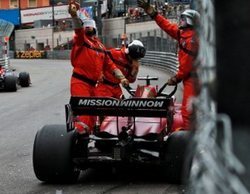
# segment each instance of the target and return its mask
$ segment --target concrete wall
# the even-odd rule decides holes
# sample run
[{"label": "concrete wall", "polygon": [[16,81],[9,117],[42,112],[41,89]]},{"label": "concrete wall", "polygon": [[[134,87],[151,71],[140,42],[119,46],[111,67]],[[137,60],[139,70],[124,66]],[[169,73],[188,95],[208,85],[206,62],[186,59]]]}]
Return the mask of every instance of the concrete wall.
[{"label": "concrete wall", "polygon": [[109,36],[114,38],[118,37],[125,32],[129,35],[130,34],[132,34],[137,33],[137,34],[141,33],[143,37],[144,36],[147,36],[149,31],[159,30],[160,29],[158,25],[153,21],[142,22],[127,24],[125,26],[125,22],[124,18],[113,18],[111,19],[107,19],[103,21],[103,35],[105,36]]},{"label": "concrete wall", "polygon": [[124,18],[114,18],[110,19],[107,19],[103,20],[103,31],[102,35],[114,37],[116,37],[120,34],[124,33]]},{"label": "concrete wall", "polygon": [[160,29],[158,25],[157,25],[155,21],[148,21],[146,22],[136,23],[128,24],[126,29],[127,33],[136,33],[143,32],[152,31],[156,29]]},{"label": "concrete wall", "polygon": [[[44,43],[45,47],[48,43],[52,48],[52,28],[50,27],[46,27],[44,28],[36,28],[20,30],[16,30],[15,33],[15,46],[16,50],[24,50],[25,48],[25,44],[29,44],[33,46],[36,50],[37,47],[35,46],[39,43]],[[63,31],[61,32],[54,32],[54,47],[63,43],[67,42],[67,41],[72,39],[73,35],[73,31]]]}]

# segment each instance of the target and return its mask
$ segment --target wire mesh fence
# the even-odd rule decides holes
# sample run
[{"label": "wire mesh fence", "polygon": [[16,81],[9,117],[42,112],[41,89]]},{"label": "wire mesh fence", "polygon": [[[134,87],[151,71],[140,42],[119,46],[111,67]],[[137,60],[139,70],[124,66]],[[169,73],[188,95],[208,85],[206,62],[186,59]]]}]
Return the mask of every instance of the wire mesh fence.
[{"label": "wire mesh fence", "polygon": [[[169,52],[176,53],[177,51],[177,45],[176,41],[169,36],[160,29],[156,29],[156,30],[138,32],[136,33],[129,33],[127,34],[128,40],[128,42],[131,42],[136,39],[141,40],[145,47],[147,51],[152,51]],[[115,38],[111,36],[105,35],[101,37],[100,38],[104,44],[108,47],[120,47],[122,43],[122,41],[120,38],[121,35],[119,35]]]},{"label": "wire mesh fence", "polygon": [[196,194],[204,193],[223,194],[237,194],[235,193],[245,194],[249,193],[240,180],[238,175],[244,171],[244,167],[238,160],[233,153],[232,148],[232,131],[230,118],[226,115],[221,115],[217,114],[216,106],[216,102],[214,98],[215,93],[216,71],[215,40],[215,19],[214,4],[213,0],[204,1],[200,0],[197,0],[195,4],[196,8],[201,14],[201,25],[199,30],[200,44],[200,50],[197,64],[200,92],[194,103],[196,120],[195,125],[196,129],[191,146],[191,155],[192,165],[189,178],[189,193]]}]

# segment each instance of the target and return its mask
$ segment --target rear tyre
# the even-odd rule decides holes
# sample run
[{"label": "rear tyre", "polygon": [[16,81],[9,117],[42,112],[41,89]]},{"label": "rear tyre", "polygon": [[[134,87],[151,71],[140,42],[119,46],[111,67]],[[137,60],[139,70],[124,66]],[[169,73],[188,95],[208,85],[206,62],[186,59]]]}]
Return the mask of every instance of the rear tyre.
[{"label": "rear tyre", "polygon": [[10,76],[6,76],[4,80],[4,88],[6,91],[13,92],[17,91],[17,77],[12,75],[8,75]]},{"label": "rear tyre", "polygon": [[25,72],[20,72],[19,75],[19,84],[23,87],[29,87],[30,85],[30,77],[29,73]]},{"label": "rear tyre", "polygon": [[80,170],[75,168],[72,159],[72,153],[74,141],[74,136],[73,132],[67,133],[65,125],[47,125],[37,132],[34,142],[33,151],[33,166],[36,177],[40,180],[46,182],[68,183],[77,181],[79,176]]},{"label": "rear tyre", "polygon": [[164,161],[163,168],[164,176],[167,180],[168,182],[172,183],[176,183],[178,184],[184,182],[186,177],[184,177],[184,170],[187,171],[186,167],[190,168],[189,167],[189,165],[185,162],[189,162],[186,159],[186,153],[188,146],[188,145],[191,140],[191,132],[187,131],[179,131],[172,133],[167,140],[164,146],[163,151],[163,157]]}]

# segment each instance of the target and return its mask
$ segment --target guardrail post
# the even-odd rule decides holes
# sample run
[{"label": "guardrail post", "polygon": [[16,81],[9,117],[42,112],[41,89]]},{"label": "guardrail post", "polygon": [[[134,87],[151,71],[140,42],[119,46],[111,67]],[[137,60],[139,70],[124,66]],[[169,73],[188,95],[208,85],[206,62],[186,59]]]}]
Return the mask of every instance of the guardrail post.
[{"label": "guardrail post", "polygon": [[67,38],[67,47],[68,51],[70,48],[69,43],[70,45],[70,40],[71,39]]},{"label": "guardrail post", "polygon": [[164,42],[163,37],[163,31],[161,29],[160,33],[161,37],[160,42],[160,51],[161,51],[165,50],[163,48],[163,40]]},{"label": "guardrail post", "polygon": [[158,50],[157,47],[157,34],[155,29],[154,32],[154,50],[157,51]]},{"label": "guardrail post", "polygon": [[133,39],[132,32],[130,35],[130,41],[129,39],[130,43]]},{"label": "guardrail post", "polygon": [[150,35],[150,32],[148,30],[147,35],[147,50],[149,50],[149,47],[150,43],[149,45],[150,41],[149,39]]}]

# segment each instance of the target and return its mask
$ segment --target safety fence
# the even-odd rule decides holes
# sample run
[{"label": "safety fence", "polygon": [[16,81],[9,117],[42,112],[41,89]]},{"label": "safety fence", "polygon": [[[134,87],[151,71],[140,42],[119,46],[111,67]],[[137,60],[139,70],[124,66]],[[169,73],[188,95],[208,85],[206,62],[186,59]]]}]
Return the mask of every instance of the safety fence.
[{"label": "safety fence", "polygon": [[9,58],[0,58],[0,66],[4,66],[9,64]]},{"label": "safety fence", "polygon": [[[216,32],[215,28],[216,20],[215,10],[219,11],[223,9],[222,7],[215,9],[214,5],[216,1],[212,0],[205,1],[201,0],[195,1],[195,5],[201,16],[200,21],[201,25],[199,29],[199,34],[200,50],[197,60],[197,77],[200,85],[199,94],[194,101],[195,119],[195,128],[188,152],[190,155],[187,157],[192,159],[189,176],[189,189],[188,194],[212,193],[215,194],[249,194],[242,180],[248,177],[245,171],[246,169],[237,157],[243,155],[244,151],[235,156],[233,148],[241,146],[233,146],[233,138],[231,120],[228,115],[217,112],[218,102],[215,101],[219,98],[213,93],[217,93],[214,86],[218,84],[216,77],[216,63],[218,59],[215,54],[217,49],[216,44]],[[238,141],[243,140],[236,136]],[[227,87],[227,85],[223,85],[223,87]],[[243,146],[245,145],[241,142]]]},{"label": "safety fence", "polygon": [[[178,67],[178,62],[176,53],[170,52],[151,51],[147,51],[145,57],[141,59],[141,64],[147,66],[159,69],[160,70],[165,71],[171,74],[173,74],[177,71]],[[65,50],[61,51],[45,51],[46,58],[49,59],[61,59],[68,60],[70,57],[70,50]],[[19,59],[37,59],[42,57],[37,57],[39,56],[31,53],[35,51],[27,51],[28,53],[23,52],[23,53],[18,51],[19,55]],[[10,58],[14,58],[15,55],[17,55],[17,52],[10,51],[9,54]],[[0,64],[2,60],[4,63],[4,60],[0,58]]]}]

